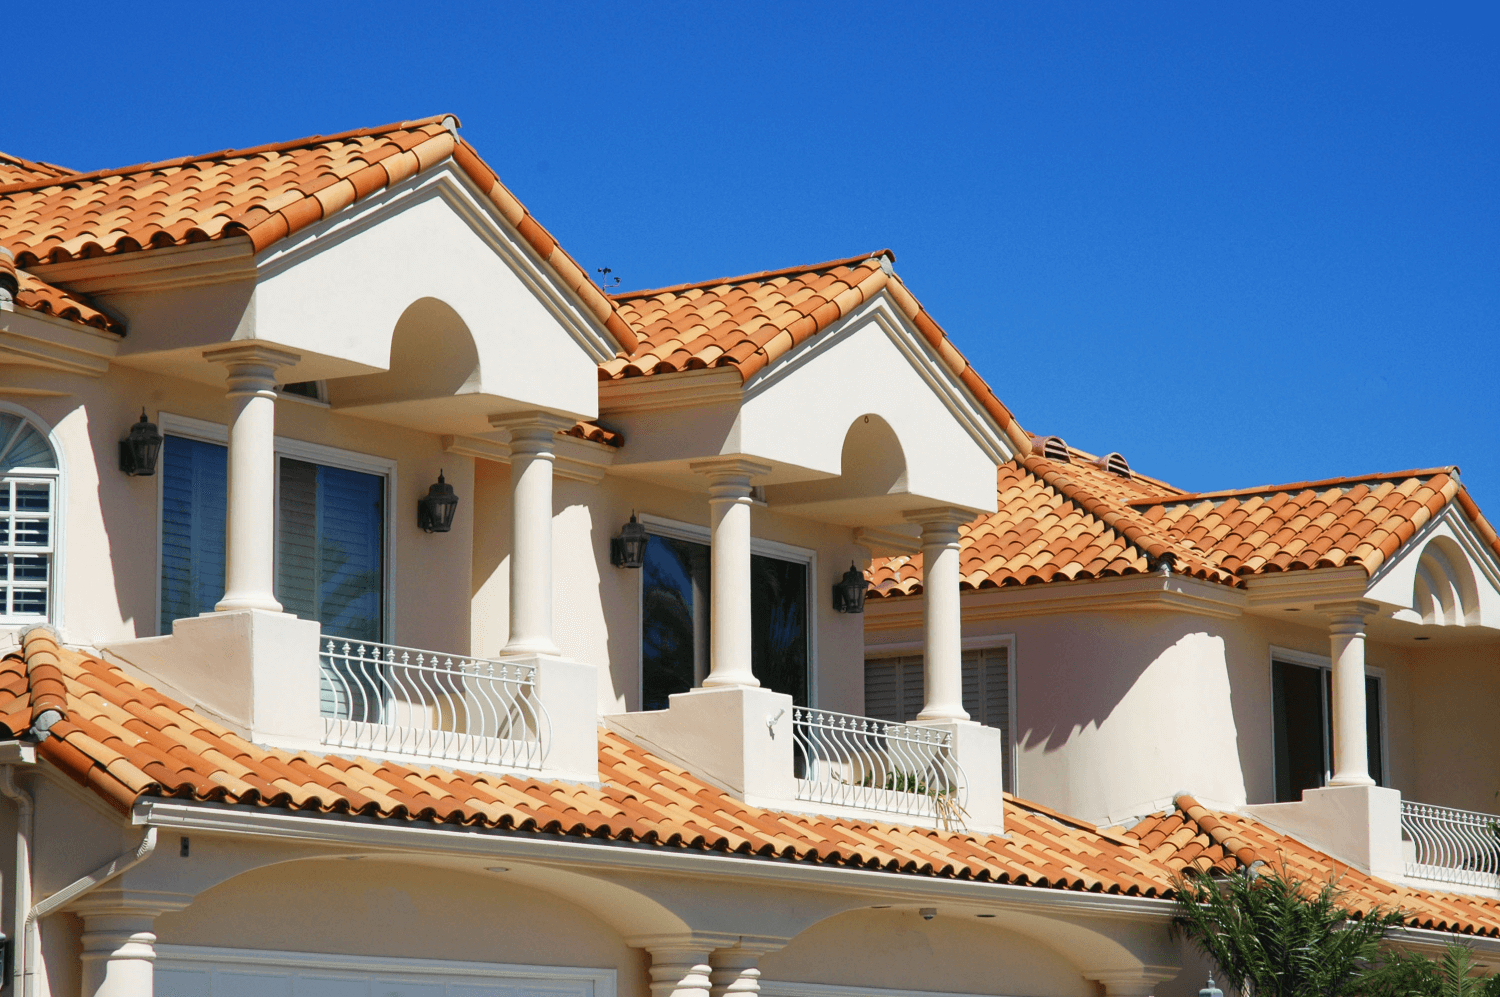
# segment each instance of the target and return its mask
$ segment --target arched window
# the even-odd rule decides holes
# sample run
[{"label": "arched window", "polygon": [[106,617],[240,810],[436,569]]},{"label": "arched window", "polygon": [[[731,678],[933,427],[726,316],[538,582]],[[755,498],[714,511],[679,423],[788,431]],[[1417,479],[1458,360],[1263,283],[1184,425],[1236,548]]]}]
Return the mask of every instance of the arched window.
[{"label": "arched window", "polygon": [[17,413],[0,411],[0,623],[43,623],[51,616],[54,594],[58,461],[45,432]]}]

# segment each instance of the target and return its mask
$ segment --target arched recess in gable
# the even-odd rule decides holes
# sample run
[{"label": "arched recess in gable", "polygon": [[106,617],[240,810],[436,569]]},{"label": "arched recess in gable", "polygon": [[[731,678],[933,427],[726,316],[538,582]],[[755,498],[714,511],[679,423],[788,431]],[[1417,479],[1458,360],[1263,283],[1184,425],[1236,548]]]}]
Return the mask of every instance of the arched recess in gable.
[{"label": "arched recess in gable", "polygon": [[1413,606],[1423,624],[1460,626],[1477,624],[1479,611],[1478,590],[1471,566],[1459,545],[1450,537],[1438,536],[1429,541],[1420,555],[1413,585]]},{"label": "arched recess in gable", "polygon": [[397,322],[392,336],[388,370],[378,373],[328,381],[329,402],[336,408],[351,407],[443,398],[479,392],[483,385],[478,349],[468,325],[455,309],[439,298],[425,297],[415,301],[404,310]]}]

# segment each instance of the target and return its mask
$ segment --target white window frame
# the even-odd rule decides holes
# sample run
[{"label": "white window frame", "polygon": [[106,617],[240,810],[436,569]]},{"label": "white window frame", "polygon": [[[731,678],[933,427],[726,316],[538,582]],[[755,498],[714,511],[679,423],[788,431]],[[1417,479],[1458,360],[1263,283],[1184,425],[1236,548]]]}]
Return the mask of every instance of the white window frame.
[{"label": "white window frame", "polygon": [[[1266,671],[1269,709],[1267,719],[1271,760],[1270,802],[1274,802],[1277,782],[1276,762],[1274,668],[1277,662],[1316,668],[1332,673],[1332,658],[1328,656],[1269,644]],[[1381,736],[1381,765],[1385,788],[1393,788],[1389,758],[1390,744],[1388,717],[1389,686],[1385,667],[1371,665],[1366,662],[1365,674],[1379,679],[1381,686],[1379,725]],[[1333,745],[1330,740],[1328,751],[1329,764],[1332,764]],[[1330,702],[1328,706],[1330,729],[1332,706]]]},{"label": "white window frame", "polygon": [[35,412],[20,405],[0,400],[0,412],[18,416],[43,435],[52,450],[56,468],[18,469],[0,476],[27,479],[48,479],[53,483],[52,508],[49,513],[50,557],[48,587],[48,610],[45,617],[30,616],[20,617],[5,616],[0,610],[0,628],[10,629],[43,623],[62,629],[65,583],[65,552],[67,496],[66,462],[63,447],[52,426]]},{"label": "white window frame", "polygon": [[[808,704],[815,709],[818,699],[817,578],[817,550],[751,536],[751,554],[806,565],[808,588]],[[692,542],[712,548],[710,527],[639,512],[636,519],[646,530],[647,534]],[[644,703],[644,572],[637,572],[637,636],[636,640],[637,664],[637,704]]]},{"label": "white window frame", "polygon": [[[385,479],[385,508],[382,593],[382,630],[385,643],[397,643],[395,627],[395,589],[396,543],[395,496],[397,492],[397,460],[279,436],[274,438],[275,468],[275,496],[280,496],[280,458],[284,457],[381,476]],[[172,435],[228,446],[228,429],[226,425],[160,411],[156,418],[162,436]],[[164,491],[164,470],[157,473],[156,548],[156,629],[161,633],[162,522]],[[277,530],[280,525],[278,503]]]},{"label": "white window frame", "polygon": [[[1021,796],[1020,770],[1018,764],[1019,753],[1018,724],[1018,673],[1017,638],[1014,633],[987,635],[976,635],[961,638],[961,651],[988,650],[1004,647],[1007,651],[1008,717],[1010,744],[1003,763],[1011,774],[1012,795]],[[870,645],[866,645],[861,663],[872,658],[900,657],[924,654],[924,641],[914,640]]]},{"label": "white window frame", "polygon": [[416,976],[423,982],[464,982],[488,978],[508,979],[545,986],[547,982],[586,982],[591,985],[592,997],[617,997],[617,970],[609,968],[546,966],[433,959],[316,953],[157,943],[155,947],[157,969],[205,969],[228,966],[249,970],[279,970],[293,973],[328,972],[397,977]]}]

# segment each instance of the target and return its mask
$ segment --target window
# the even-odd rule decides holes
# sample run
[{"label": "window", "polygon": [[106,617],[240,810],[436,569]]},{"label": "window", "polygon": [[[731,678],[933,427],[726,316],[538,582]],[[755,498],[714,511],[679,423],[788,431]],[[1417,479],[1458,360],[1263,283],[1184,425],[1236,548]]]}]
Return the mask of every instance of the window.
[{"label": "window", "polygon": [[[1273,738],[1276,802],[1299,802],[1303,790],[1323,787],[1331,776],[1332,766],[1331,671],[1329,667],[1273,660]],[[1366,716],[1369,773],[1378,785],[1385,785],[1383,766],[1383,689],[1380,675],[1366,675]]]},{"label": "window", "polygon": [[169,634],[172,629],[172,621],[212,611],[225,591],[227,476],[227,447],[213,443],[169,434],[165,436],[161,460],[162,486],[160,634]]},{"label": "window", "polygon": [[[966,650],[962,659],[963,706],[972,720],[1001,730],[1003,735],[1006,791],[1015,791],[1011,749],[1009,650],[1006,646]],[[872,718],[908,723],[919,715],[924,702],[924,671],[922,655],[868,658],[865,663],[865,713]]]},{"label": "window", "polygon": [[[386,477],[283,455],[278,456],[277,531],[274,541],[276,554],[276,596],[287,612],[320,622],[324,635],[364,641],[383,641],[385,612]],[[225,590],[227,482],[227,448],[220,444],[168,433],[164,441],[162,471],[161,633],[170,633],[173,620],[212,611]]]},{"label": "window", "polygon": [[0,411],[0,623],[43,623],[53,615],[58,481],[58,462],[44,432],[18,414]]},{"label": "window", "polygon": [[[669,696],[699,686],[708,673],[711,620],[709,610],[710,546],[684,539],[652,534],[648,539],[642,582],[642,710],[667,709]],[[810,695],[808,577],[808,564],[754,553],[751,559],[752,627],[752,671],[764,687],[791,695],[797,705],[808,705]]]}]

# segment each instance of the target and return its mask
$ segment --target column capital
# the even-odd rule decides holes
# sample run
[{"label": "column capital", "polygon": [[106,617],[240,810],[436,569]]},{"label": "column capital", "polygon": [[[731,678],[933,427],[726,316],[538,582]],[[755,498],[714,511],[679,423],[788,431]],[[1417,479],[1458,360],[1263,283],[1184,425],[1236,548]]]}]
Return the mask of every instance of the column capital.
[{"label": "column capital", "polygon": [[492,414],[487,418],[492,428],[508,432],[513,440],[521,436],[531,436],[542,433],[550,435],[570,429],[578,421],[574,418],[543,410],[531,410],[518,412]]},{"label": "column capital", "polygon": [[255,341],[239,341],[228,344],[209,348],[203,351],[203,356],[211,362],[220,363],[227,365],[254,365],[275,368],[293,365],[301,361],[301,356],[296,353]]},{"label": "column capital", "polygon": [[1153,966],[1143,966],[1138,969],[1085,971],[1082,975],[1086,978],[1101,983],[1108,997],[1149,997],[1159,983],[1173,979],[1181,972],[1180,967]]},{"label": "column capital", "polygon": [[977,515],[973,511],[956,507],[943,506],[909,511],[903,513],[903,518],[908,522],[916,523],[924,527],[945,526],[957,527],[973,521]]},{"label": "column capital", "polygon": [[748,482],[749,478],[770,474],[773,469],[770,464],[738,455],[732,455],[716,458],[694,461],[688,465],[693,473],[706,475],[713,479],[742,477]]},{"label": "column capital", "polygon": [[1357,599],[1313,604],[1314,611],[1327,616],[1332,623],[1362,622],[1367,618],[1378,615],[1381,610],[1380,605],[1372,601]]}]

